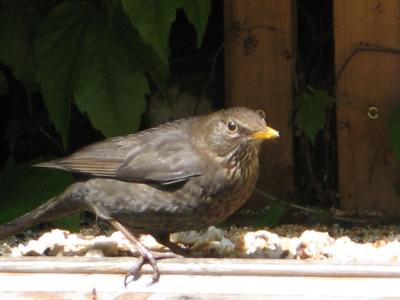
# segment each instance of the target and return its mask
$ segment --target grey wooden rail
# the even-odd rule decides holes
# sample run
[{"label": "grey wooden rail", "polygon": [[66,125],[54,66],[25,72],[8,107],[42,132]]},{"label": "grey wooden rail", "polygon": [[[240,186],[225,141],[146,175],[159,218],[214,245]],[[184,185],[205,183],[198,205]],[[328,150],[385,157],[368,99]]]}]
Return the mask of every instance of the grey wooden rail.
[{"label": "grey wooden rail", "polygon": [[103,258],[99,259],[76,257],[36,257],[10,258],[0,257],[0,299],[168,299],[266,299],[327,299],[400,299],[400,264],[389,264],[367,263],[357,264],[344,264],[325,261],[275,260],[253,259],[173,259],[158,262],[162,277],[159,282],[151,286],[146,285],[151,280],[148,274],[151,269],[146,265],[143,270],[144,275],[137,281],[130,283],[126,289],[123,285],[123,279],[126,272],[136,259],[128,257],[118,258]]}]

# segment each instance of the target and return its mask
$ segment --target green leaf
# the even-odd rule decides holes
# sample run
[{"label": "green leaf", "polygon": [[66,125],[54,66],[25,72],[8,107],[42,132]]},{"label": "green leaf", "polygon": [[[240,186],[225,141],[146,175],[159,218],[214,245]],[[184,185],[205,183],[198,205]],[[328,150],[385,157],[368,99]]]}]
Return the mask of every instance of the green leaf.
[{"label": "green leaf", "polygon": [[120,0],[103,0],[102,2],[105,7],[107,13],[108,21],[111,26],[112,22],[112,21],[119,4]]},{"label": "green leaf", "polygon": [[64,146],[67,145],[70,122],[70,112],[73,89],[74,76],[79,69],[78,63],[78,59],[82,50],[82,39],[85,34],[85,25],[89,22],[91,13],[96,8],[88,3],[68,3],[66,2],[59,5],[45,18],[39,30],[35,43],[35,53],[38,64],[40,76],[40,83],[43,97],[51,120],[62,137]]},{"label": "green leaf", "polygon": [[254,223],[250,224],[255,227],[260,228],[267,226],[273,226],[277,225],[280,221],[286,214],[288,210],[288,206],[283,203],[277,202],[275,202],[270,204],[269,208],[263,213],[259,215],[254,219]]},{"label": "green leaf", "polygon": [[207,25],[209,16],[211,11],[211,0],[186,0],[184,6],[184,10],[187,16],[189,21],[195,26],[197,33],[197,47],[200,47],[202,42]]},{"label": "green leaf", "polygon": [[400,162],[400,106],[396,106],[391,113],[389,117],[388,126],[388,140],[389,144],[393,151],[398,161],[399,160]]},{"label": "green leaf", "polygon": [[330,222],[332,222],[333,216],[332,218],[332,213],[328,210],[320,208],[321,209],[316,209],[309,217],[309,222],[313,224],[326,224]]},{"label": "green leaf", "polygon": [[1,71],[0,74],[0,96],[6,94],[8,89],[8,82],[3,73]]},{"label": "green leaf", "polygon": [[168,59],[169,53],[169,37],[171,25],[176,16],[176,10],[183,7],[184,3],[184,0],[171,0],[167,1],[163,0],[122,0],[122,4],[124,9],[130,18],[131,22],[146,43],[153,47],[166,63]]},{"label": "green leaf", "polygon": [[71,231],[79,231],[81,222],[81,217],[80,213],[76,213],[69,216],[67,216],[57,220],[55,220],[51,223],[53,223],[58,227],[67,229]]},{"label": "green leaf", "polygon": [[31,90],[35,88],[33,56],[32,53],[34,36],[41,18],[40,14],[36,7],[32,1],[18,0],[12,1],[4,1],[0,5],[0,39],[1,43],[0,52],[0,62],[10,67],[15,77],[23,82]]},{"label": "green leaf", "polygon": [[310,140],[313,143],[318,132],[324,128],[326,121],[326,117],[328,109],[332,106],[332,100],[326,91],[320,90],[316,90],[310,89],[310,91],[304,93],[297,96],[295,100],[295,105],[297,110],[295,118],[295,123],[297,127],[301,129],[304,133]]},{"label": "green leaf", "polygon": [[133,27],[126,15],[122,10],[117,10],[116,17],[114,23],[114,32],[113,34],[120,46],[117,48],[124,52],[124,56],[126,56],[130,64],[150,77],[152,79],[159,89],[166,88],[169,71],[168,65],[151,46],[145,44],[137,32]]},{"label": "green leaf", "polygon": [[45,201],[58,194],[73,182],[73,177],[67,173],[55,170],[40,168],[34,168],[27,164],[21,165],[13,165],[8,162],[8,166],[0,173],[0,205],[2,208],[0,216],[0,223],[4,223],[13,219],[37,207]]},{"label": "green leaf", "polygon": [[158,84],[163,85],[168,73],[166,64],[160,59],[150,47],[145,45],[122,12],[122,17],[116,17],[113,26],[109,26],[107,10],[101,3],[80,1],[81,2],[66,2],[59,5],[47,17],[40,28],[36,42],[36,52],[40,70],[42,91],[51,119],[62,136],[65,145],[67,140],[70,118],[70,102],[73,97],[79,109],[87,113],[94,127],[98,129],[106,136],[120,135],[130,133],[138,129],[141,115],[145,109],[145,96],[149,91],[149,85],[144,73],[148,73]]}]

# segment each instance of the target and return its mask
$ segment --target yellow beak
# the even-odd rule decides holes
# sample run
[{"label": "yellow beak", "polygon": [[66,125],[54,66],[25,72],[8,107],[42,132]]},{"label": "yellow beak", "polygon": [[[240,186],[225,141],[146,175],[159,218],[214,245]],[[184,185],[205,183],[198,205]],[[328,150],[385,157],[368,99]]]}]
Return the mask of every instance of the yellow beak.
[{"label": "yellow beak", "polygon": [[252,139],[260,140],[269,139],[274,139],[279,137],[279,132],[276,130],[270,127],[266,127],[265,129],[258,131],[252,133],[251,136]]}]

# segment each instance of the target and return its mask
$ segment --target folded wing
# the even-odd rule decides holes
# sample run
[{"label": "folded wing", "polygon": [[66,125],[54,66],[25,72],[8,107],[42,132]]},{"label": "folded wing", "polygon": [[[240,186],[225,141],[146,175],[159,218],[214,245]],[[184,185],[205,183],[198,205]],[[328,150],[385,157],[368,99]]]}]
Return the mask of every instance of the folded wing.
[{"label": "folded wing", "polygon": [[77,173],[100,177],[113,178],[125,181],[134,182],[169,184],[184,181],[192,177],[202,175],[202,169],[201,161],[196,150],[193,146],[188,130],[184,130],[187,121],[179,121],[123,137],[117,137],[108,139],[88,146],[66,157],[52,161],[39,164],[37,166],[62,169]]}]

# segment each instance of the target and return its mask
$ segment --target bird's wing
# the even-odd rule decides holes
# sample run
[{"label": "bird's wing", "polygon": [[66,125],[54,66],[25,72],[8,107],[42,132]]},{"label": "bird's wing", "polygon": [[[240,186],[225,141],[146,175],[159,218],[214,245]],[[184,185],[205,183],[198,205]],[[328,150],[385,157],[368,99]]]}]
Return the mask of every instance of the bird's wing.
[{"label": "bird's wing", "polygon": [[151,129],[135,134],[122,137],[117,137],[105,140],[88,146],[74,153],[67,157],[41,164],[37,166],[63,169],[73,172],[102,177],[113,178],[133,182],[145,182],[167,184],[183,181],[202,174],[202,165],[197,152],[193,146],[190,136],[186,131],[172,123],[172,124]]}]

